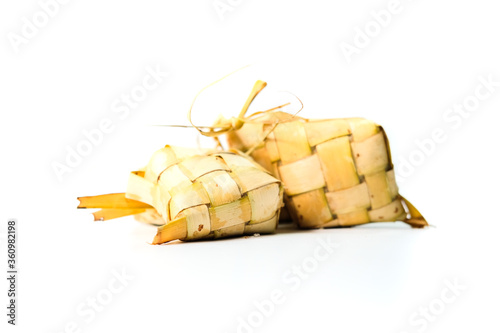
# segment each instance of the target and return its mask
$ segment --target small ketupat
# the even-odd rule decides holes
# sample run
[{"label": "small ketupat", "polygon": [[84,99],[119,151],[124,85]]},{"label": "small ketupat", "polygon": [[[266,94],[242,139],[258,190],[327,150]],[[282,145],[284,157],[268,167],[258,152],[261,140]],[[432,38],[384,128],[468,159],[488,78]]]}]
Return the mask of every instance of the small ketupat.
[{"label": "small ketupat", "polygon": [[161,244],[175,239],[186,240],[213,239],[232,236],[274,233],[278,222],[280,210],[282,206],[283,188],[280,181],[249,158],[236,152],[191,149],[167,146],[155,153],[144,170],[131,172],[126,193],[89,197],[81,197],[79,208],[103,208],[94,214],[96,220],[104,220],[133,214],[140,221],[160,226],[152,244]]}]

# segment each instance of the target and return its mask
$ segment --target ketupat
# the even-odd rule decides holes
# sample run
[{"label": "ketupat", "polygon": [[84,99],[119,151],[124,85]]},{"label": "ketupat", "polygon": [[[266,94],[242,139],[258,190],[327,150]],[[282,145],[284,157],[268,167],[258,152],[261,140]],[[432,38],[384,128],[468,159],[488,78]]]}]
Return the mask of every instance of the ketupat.
[{"label": "ketupat", "polygon": [[[292,218],[303,228],[334,227],[351,226],[370,222],[389,221],[403,221],[414,227],[425,227],[427,223],[421,214],[405,199],[399,195],[387,137],[382,127],[371,121],[361,118],[309,120],[278,111],[260,112],[243,119],[245,108],[237,120],[220,118],[214,127],[225,128],[229,147],[250,153],[254,160],[283,182],[285,189],[285,206]],[[251,96],[265,87],[266,83],[258,80]]]},{"label": "ketupat", "polygon": [[160,244],[176,239],[185,240],[214,239],[231,236],[273,233],[277,225],[282,204],[283,188],[280,181],[273,177],[265,170],[249,158],[236,152],[225,152],[209,150],[200,150],[167,146],[155,153],[144,170],[131,172],[126,194],[121,193],[90,197],[81,197],[79,208],[103,208],[94,214],[95,220],[104,220],[134,214],[138,220],[160,226],[152,244]]}]

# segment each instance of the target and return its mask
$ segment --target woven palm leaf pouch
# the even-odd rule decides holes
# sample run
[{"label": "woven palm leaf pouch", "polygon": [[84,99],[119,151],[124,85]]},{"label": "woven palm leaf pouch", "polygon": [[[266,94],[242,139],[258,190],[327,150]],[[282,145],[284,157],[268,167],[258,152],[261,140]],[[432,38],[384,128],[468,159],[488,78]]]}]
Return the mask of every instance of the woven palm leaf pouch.
[{"label": "woven palm leaf pouch", "polygon": [[191,240],[214,239],[233,236],[274,233],[278,222],[280,210],[282,206],[283,188],[282,183],[250,158],[237,152],[193,149],[179,147],[165,146],[154,154],[145,168],[131,173],[126,192],[78,198],[80,202],[79,208],[101,208],[94,215],[95,221],[102,221],[129,215],[133,215],[140,221],[159,226],[152,244],[160,244],[175,240]]},{"label": "woven palm leaf pouch", "polygon": [[[258,163],[283,182],[285,189],[285,208],[293,220],[302,228],[343,227],[375,222],[403,221],[414,227],[423,227],[429,225],[417,209],[399,194],[387,136],[381,126],[369,120],[358,118],[311,120],[278,111],[256,113],[244,119],[241,114],[237,121],[220,117],[215,125],[224,128],[232,127],[226,132],[228,147],[248,153]],[[261,86],[257,91],[261,91],[263,82],[259,81]]]}]

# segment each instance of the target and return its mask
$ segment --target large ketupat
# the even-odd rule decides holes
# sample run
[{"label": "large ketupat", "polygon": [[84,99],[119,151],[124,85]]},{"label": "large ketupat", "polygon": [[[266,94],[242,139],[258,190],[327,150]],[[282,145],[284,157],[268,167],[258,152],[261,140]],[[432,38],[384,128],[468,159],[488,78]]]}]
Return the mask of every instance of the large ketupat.
[{"label": "large ketupat", "polygon": [[216,125],[221,128],[232,127],[227,133],[229,147],[249,153],[261,165],[282,181],[285,187],[285,200],[286,208],[293,219],[302,228],[337,227],[357,225],[370,222],[395,221],[403,221],[414,227],[422,227],[428,225],[420,213],[405,199],[399,195],[387,138],[382,127],[369,120],[359,118],[316,120],[305,119],[285,113],[276,111],[257,113],[244,119],[240,116],[241,121],[236,127],[233,120],[219,119]]},{"label": "large ketupat", "polygon": [[103,208],[94,214],[96,220],[104,220],[134,214],[138,220],[160,226],[152,244],[158,244],[177,239],[184,240],[213,239],[224,237],[261,233],[271,233],[275,231],[279,218],[279,214],[282,204],[283,190],[282,183],[249,158],[235,152],[225,152],[182,148],[167,146],[155,153],[145,169],[131,173],[126,193],[79,198],[80,202],[79,208]]}]

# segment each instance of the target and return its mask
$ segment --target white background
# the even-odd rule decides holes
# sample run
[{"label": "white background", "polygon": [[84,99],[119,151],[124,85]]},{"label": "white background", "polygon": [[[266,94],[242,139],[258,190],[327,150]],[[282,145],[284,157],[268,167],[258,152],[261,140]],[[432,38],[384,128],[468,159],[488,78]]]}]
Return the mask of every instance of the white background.
[{"label": "white background", "polygon": [[[9,218],[18,218],[19,241],[18,326],[6,325],[7,281],[0,283],[1,325],[11,332],[64,332],[67,324],[75,321],[79,332],[236,332],[240,321],[260,316],[254,302],[268,301],[274,289],[284,292],[284,303],[276,305],[270,316],[241,332],[462,332],[499,330],[498,211],[498,139],[500,86],[467,117],[454,123],[444,119],[446,110],[474,95],[480,76],[500,81],[499,7],[492,0],[458,1],[401,0],[399,12],[348,61],[341,50],[341,42],[353,45],[357,32],[375,19],[370,14],[387,8],[390,1],[232,1],[232,9],[219,16],[211,1],[69,1],[34,35],[16,48],[11,42],[13,34],[21,36],[25,17],[30,21],[42,9],[37,1],[3,1],[0,6],[0,110],[2,258],[2,270],[6,270],[5,224]],[[150,126],[154,124],[187,124],[186,114],[197,91],[235,69],[251,65],[202,93],[192,113],[197,124],[210,125],[219,113],[236,116],[256,79],[265,80],[269,84],[251,107],[250,114],[290,101],[289,112],[296,110],[298,102],[286,90],[298,96],[305,106],[300,115],[307,118],[365,117],[382,124],[389,135],[395,168],[412,158],[419,163],[399,182],[400,192],[416,205],[434,227],[414,231],[399,223],[306,232],[282,229],[277,235],[161,246],[149,246],[156,229],[136,223],[131,217],[95,224],[89,212],[75,209],[78,196],[125,191],[128,172],[146,164],[152,152],[166,144],[190,146],[212,144],[198,136],[195,130]],[[53,169],[54,162],[65,163],[68,145],[74,149],[105,117],[113,120],[114,129],[59,181]],[[141,83],[149,66],[169,73],[162,83],[123,120],[112,109],[112,103]],[[114,272],[124,269],[133,279],[91,319],[76,312],[91,297],[104,294]],[[310,261],[320,239],[330,240],[339,246],[304,278],[296,290],[284,279],[293,267]],[[424,156],[415,142],[429,139],[438,127],[446,133],[446,139]],[[448,281],[467,287],[448,304],[439,301]],[[439,313],[424,325],[409,322],[419,309],[431,306]]]}]

